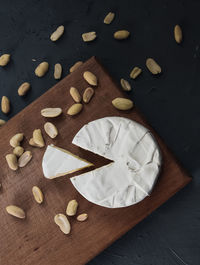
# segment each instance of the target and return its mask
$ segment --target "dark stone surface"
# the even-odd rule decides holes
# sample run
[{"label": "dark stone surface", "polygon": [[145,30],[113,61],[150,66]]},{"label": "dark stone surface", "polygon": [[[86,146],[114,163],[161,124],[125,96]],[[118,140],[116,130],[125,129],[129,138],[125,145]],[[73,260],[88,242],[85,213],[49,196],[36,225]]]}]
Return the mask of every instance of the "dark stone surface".
[{"label": "dark stone surface", "polygon": [[[93,265],[162,265],[188,264],[195,265],[200,265],[200,212],[199,208],[200,194],[199,190],[200,186],[200,106],[199,102],[200,94],[200,35],[199,31],[200,19],[199,13],[200,7],[200,1],[195,0],[189,1],[127,1],[95,1],[89,0],[85,1],[53,0],[11,1],[1,1],[0,16],[0,53],[11,53],[12,59],[9,65],[4,68],[0,68],[0,96],[7,95],[12,101],[12,110],[8,118],[14,115],[56,83],[53,77],[53,65],[58,62],[62,64],[64,71],[63,76],[67,74],[70,66],[79,59],[85,60],[95,54],[117,81],[122,77],[129,79],[129,73],[133,66],[137,65],[142,67],[144,73],[135,81],[130,81],[133,89],[130,95],[140,110],[169,146],[193,178],[193,182],[101,254],[88,264]],[[146,69],[144,60],[148,57],[153,57],[161,65],[163,73],[160,77],[154,77]],[[50,64],[50,70],[44,78],[38,79],[34,74],[34,70],[37,64],[46,59]],[[65,25],[65,34],[58,42],[53,43],[49,40],[49,36],[59,24]],[[33,87],[26,98],[20,98],[17,94],[17,88],[23,81],[29,81]],[[125,28],[131,32],[131,37],[127,40],[121,42],[114,40],[112,36],[114,31]],[[176,44],[173,37],[173,28],[175,24],[181,24],[185,38],[181,45]],[[81,38],[81,33],[96,30],[98,37],[93,43],[84,43]],[[101,22],[109,11],[115,11],[116,17],[111,25],[105,25]],[[4,115],[0,113],[0,118],[8,119]],[[32,59],[38,60],[34,63]]]}]

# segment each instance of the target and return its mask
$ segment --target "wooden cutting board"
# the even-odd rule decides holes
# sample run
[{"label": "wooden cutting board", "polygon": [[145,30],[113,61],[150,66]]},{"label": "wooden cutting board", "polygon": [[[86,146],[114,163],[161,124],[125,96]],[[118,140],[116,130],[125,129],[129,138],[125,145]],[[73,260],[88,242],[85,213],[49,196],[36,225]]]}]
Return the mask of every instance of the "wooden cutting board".
[{"label": "wooden cutting board", "polygon": [[[161,139],[145,120],[135,107],[132,111],[122,112],[115,109],[111,103],[112,99],[119,96],[125,96],[113,81],[109,75],[97,61],[94,56],[73,73],[66,77],[52,88],[9,121],[6,125],[1,128],[0,147],[1,152],[0,163],[0,181],[3,187],[0,193],[0,264],[7,265],[35,264],[40,265],[76,265],[85,264],[134,226],[167,200],[191,180]],[[84,199],[74,188],[69,179],[69,175],[53,180],[48,180],[43,177],[41,163],[45,148],[40,149],[29,146],[28,141],[31,137],[34,129],[41,128],[45,139],[46,145],[51,143],[67,149],[77,155],[93,163],[98,167],[107,164],[108,160],[72,145],[71,143],[74,136],[82,126],[88,122],[106,116],[123,116],[134,120],[149,128],[152,132],[159,144],[163,155],[163,167],[158,181],[150,197],[135,205],[120,209],[108,209],[93,204]],[[81,75],[88,69],[98,77],[99,84],[95,91],[95,96],[89,104],[84,106],[83,111],[75,117],[66,116],[66,111],[73,101],[69,94],[69,90],[71,86],[78,88],[81,94],[88,85]],[[33,155],[31,162],[25,167],[15,172],[10,170],[5,161],[5,155],[13,151],[9,144],[9,139],[18,132],[22,132],[26,135],[23,144],[24,148],[31,151]],[[65,212],[67,202],[72,199],[76,199],[79,203],[78,213],[85,212],[89,215],[88,221],[79,224],[74,217],[70,218],[72,229],[70,235],[64,235],[55,224],[53,220],[55,214]],[[24,221],[8,215],[5,210],[6,206],[11,204],[18,205],[26,211],[27,217]],[[40,110],[47,107],[61,107],[64,112],[60,117],[52,119],[44,119],[40,114]],[[59,130],[59,136],[54,140],[50,139],[43,130],[44,123],[48,120],[52,120]],[[40,206],[34,201],[31,190],[34,185],[40,186],[45,196],[45,202]]]}]

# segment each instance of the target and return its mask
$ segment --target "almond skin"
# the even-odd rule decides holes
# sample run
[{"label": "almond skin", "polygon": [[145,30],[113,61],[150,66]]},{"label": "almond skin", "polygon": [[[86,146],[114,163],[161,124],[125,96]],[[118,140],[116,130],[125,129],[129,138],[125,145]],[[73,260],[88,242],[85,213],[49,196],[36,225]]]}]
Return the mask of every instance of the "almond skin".
[{"label": "almond skin", "polygon": [[77,104],[74,104],[68,109],[67,114],[71,116],[78,115],[76,114],[80,113],[83,107],[84,106],[80,103],[75,103]]},{"label": "almond skin", "polygon": [[89,84],[93,86],[97,86],[97,77],[92,73],[93,72],[88,71],[84,72],[83,76],[84,78]]},{"label": "almond skin", "polygon": [[151,73],[155,75],[161,73],[161,68],[154,59],[150,58],[149,57],[146,61],[146,66]]},{"label": "almond skin", "polygon": [[94,89],[90,87],[89,87],[87,88],[86,88],[83,94],[83,99],[84,103],[89,103],[94,94]]},{"label": "almond skin", "polygon": [[3,113],[8,114],[10,111],[10,102],[8,98],[9,97],[3,96],[1,102],[1,109]]},{"label": "almond skin", "polygon": [[70,94],[73,99],[76,103],[80,103],[81,101],[81,96],[77,88],[73,87],[71,87],[70,90]]},{"label": "almond skin", "polygon": [[131,110],[129,109],[133,108],[133,103],[130,99],[122,98],[115,98],[112,102],[113,106],[118,109],[121,110]]},{"label": "almond skin", "polygon": [[129,37],[130,33],[129,31],[125,30],[120,30],[114,33],[114,37],[115,39],[120,40],[127,39]]}]

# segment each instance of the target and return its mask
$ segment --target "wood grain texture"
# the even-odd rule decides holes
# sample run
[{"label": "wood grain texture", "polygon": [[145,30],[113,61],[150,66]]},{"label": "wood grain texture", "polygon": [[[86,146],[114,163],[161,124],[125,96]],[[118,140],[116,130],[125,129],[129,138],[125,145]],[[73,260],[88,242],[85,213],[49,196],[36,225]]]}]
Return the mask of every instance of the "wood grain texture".
[{"label": "wood grain texture", "polygon": [[[100,64],[93,57],[85,63],[77,70],[65,78],[9,121],[1,130],[0,146],[1,150],[0,165],[1,170],[0,175],[3,187],[0,197],[1,208],[0,215],[0,264],[12,265],[25,264],[51,265],[56,264],[62,265],[66,264],[73,265],[78,265],[86,263],[143,219],[188,183],[191,179],[178,163],[164,143],[156,133],[148,124],[136,108],[132,111],[122,112],[114,109],[111,103],[112,99],[118,96],[123,96],[123,92],[116,85]],[[28,141],[31,137],[34,129],[41,128],[45,139],[46,145],[52,143],[68,150],[93,163],[98,167],[108,163],[107,160],[75,146],[71,144],[73,137],[85,123],[106,116],[123,116],[134,120],[148,127],[152,132],[159,144],[163,155],[163,165],[160,177],[150,197],[133,206],[120,209],[107,209],[93,204],[85,200],[73,187],[68,176],[53,180],[48,180],[43,177],[41,163],[45,148],[38,149],[28,145]],[[75,117],[66,116],[66,110],[74,103],[69,94],[70,87],[75,86],[82,93],[88,85],[81,75],[87,70],[91,70],[98,78],[99,84],[89,105],[84,105],[83,111]],[[27,150],[31,150],[33,154],[33,159],[26,167],[14,172],[9,169],[5,161],[5,155],[13,150],[9,145],[9,140],[16,132],[23,132],[26,138],[23,142],[23,147]],[[86,223],[78,223],[74,218],[70,218],[72,229],[71,234],[67,236],[61,233],[53,220],[55,214],[65,212],[67,202],[72,199],[76,199],[79,203],[78,213],[86,212],[90,215]],[[14,204],[23,208],[27,214],[27,218],[21,221],[7,214],[4,208],[10,204]],[[60,117],[51,119],[43,118],[40,114],[40,110],[47,107],[62,107],[64,112]],[[44,124],[48,120],[53,122],[59,130],[59,136],[54,140],[50,139],[45,133],[43,128]],[[31,190],[34,185],[40,186],[46,199],[43,204],[39,205],[34,201]]]}]

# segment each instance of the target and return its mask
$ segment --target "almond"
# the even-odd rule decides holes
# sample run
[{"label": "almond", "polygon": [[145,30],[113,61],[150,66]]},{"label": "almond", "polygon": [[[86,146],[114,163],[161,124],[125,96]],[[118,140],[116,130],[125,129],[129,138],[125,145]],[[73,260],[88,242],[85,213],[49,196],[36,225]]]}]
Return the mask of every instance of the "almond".
[{"label": "almond", "polygon": [[52,117],[56,117],[60,115],[62,113],[62,109],[60,108],[46,108],[41,110],[41,115],[44,117],[48,117],[48,118]]},{"label": "almond", "polygon": [[72,216],[76,215],[77,210],[78,206],[78,202],[76,200],[73,200],[69,201],[69,202],[67,206],[66,213],[68,216]]},{"label": "almond", "polygon": [[24,136],[24,134],[22,133],[18,133],[14,135],[10,140],[10,145],[15,148],[15,147],[19,146],[21,141],[23,140]]},{"label": "almond", "polygon": [[44,147],[45,145],[41,130],[39,129],[35,129],[33,132],[33,139],[34,143],[35,143],[40,147]]},{"label": "almond", "polygon": [[178,25],[177,24],[174,28],[174,36],[175,40],[179,45],[182,41],[182,31],[180,26]]},{"label": "almond", "polygon": [[81,101],[81,96],[77,88],[73,87],[71,87],[70,90],[70,94],[74,100],[75,102],[80,103]]},{"label": "almond", "polygon": [[55,64],[54,69],[54,78],[56,79],[60,79],[62,74],[62,67],[60,63],[56,63],[58,64]]},{"label": "almond", "polygon": [[146,61],[146,65],[148,69],[151,73],[155,75],[161,73],[161,67],[156,63],[154,59],[150,58],[149,57]]},{"label": "almond", "polygon": [[30,83],[26,82],[23,83],[23,85],[22,83],[18,89],[18,94],[19,96],[23,96],[26,95],[30,88]]},{"label": "almond", "polygon": [[133,108],[133,103],[130,99],[122,98],[115,98],[112,102],[113,106],[118,109],[121,110],[131,110],[129,109]]},{"label": "almond", "polygon": [[93,72],[88,71],[84,72],[83,76],[84,78],[89,84],[93,86],[97,86],[97,77],[92,73]]},{"label": "almond", "polygon": [[49,66],[48,62],[43,62],[41,63],[36,67],[35,71],[35,75],[39,77],[42,77],[47,73]]},{"label": "almond", "polygon": [[74,72],[77,68],[83,64],[83,62],[81,61],[76,62],[72,67],[71,67],[69,71],[70,71],[70,73]]},{"label": "almond", "polygon": [[123,89],[123,90],[128,91],[132,90],[131,89],[131,86],[128,81],[122,78],[120,81],[121,85]]},{"label": "almond", "polygon": [[82,110],[83,106],[81,103],[77,103],[75,104],[74,104],[68,109],[67,114],[72,116],[77,114]]},{"label": "almond", "polygon": [[82,222],[87,220],[88,218],[88,214],[86,213],[81,213],[83,214],[79,214],[76,219],[78,219],[76,220]]},{"label": "almond", "polygon": [[23,167],[27,165],[30,160],[32,159],[32,155],[30,151],[27,151],[23,153],[20,157],[18,161],[18,163],[19,167]]},{"label": "almond", "polygon": [[55,125],[50,122],[46,122],[44,125],[44,129],[48,136],[52,138],[53,139],[58,135],[58,131]]},{"label": "almond", "polygon": [[97,35],[96,37],[96,32],[87,32],[89,33],[84,33],[82,34],[82,38],[84,42],[89,42],[94,40],[95,38],[96,40]]},{"label": "almond", "polygon": [[89,102],[94,94],[94,89],[90,87],[86,88],[83,94],[83,100],[85,103],[89,103]]},{"label": "almond", "polygon": [[120,30],[114,33],[114,38],[120,40],[127,39],[129,37],[130,33],[129,31],[125,30]]},{"label": "almond", "polygon": [[20,146],[16,146],[13,151],[13,155],[14,154],[18,157],[19,157],[23,154],[24,150],[24,148]]},{"label": "almond", "polygon": [[25,218],[25,214],[24,210],[17,206],[13,205],[10,205],[6,207],[6,209],[7,213],[13,216],[18,218],[23,219]]},{"label": "almond", "polygon": [[39,204],[41,204],[43,201],[43,194],[39,187],[35,186],[33,186],[32,191],[35,201]]},{"label": "almond", "polygon": [[8,98],[9,97],[3,96],[1,102],[1,109],[3,113],[8,114],[10,111],[10,102]]},{"label": "almond", "polygon": [[17,158],[15,154],[7,154],[6,156],[6,160],[10,169],[14,170],[14,171],[18,169],[18,165]]},{"label": "almond", "polygon": [[10,59],[10,54],[4,54],[0,56],[0,66],[5,66],[9,63]]},{"label": "almond", "polygon": [[136,66],[136,67],[133,68],[130,74],[130,77],[133,79],[135,79],[141,74],[142,70],[142,69]]},{"label": "almond", "polygon": [[69,234],[71,229],[71,226],[67,218],[64,214],[57,214],[54,218],[54,222],[58,225],[61,231],[65,234]]},{"label": "almond", "polygon": [[104,19],[104,23],[106,24],[110,24],[113,20],[115,16],[115,14],[111,12],[109,12]]},{"label": "almond", "polygon": [[63,35],[64,31],[64,26],[62,25],[60,26],[52,33],[50,37],[51,41],[55,42],[56,41]]}]

